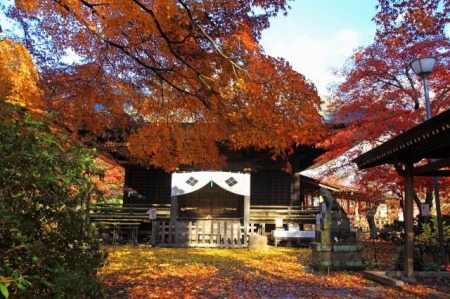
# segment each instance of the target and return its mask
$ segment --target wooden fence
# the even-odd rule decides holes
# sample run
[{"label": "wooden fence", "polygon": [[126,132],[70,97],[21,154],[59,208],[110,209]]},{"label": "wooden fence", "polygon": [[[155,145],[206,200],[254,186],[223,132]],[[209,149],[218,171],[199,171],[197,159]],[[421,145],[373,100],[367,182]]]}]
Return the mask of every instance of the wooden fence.
[{"label": "wooden fence", "polygon": [[[89,221],[99,223],[105,233],[103,238],[105,242],[119,243],[130,242],[134,244],[141,242],[172,246],[237,247],[247,245],[249,235],[257,233],[267,234],[266,229],[273,229],[276,219],[281,219],[286,223],[290,222],[297,223],[315,223],[318,207],[263,206],[259,205],[250,205],[250,223],[246,229],[242,224],[243,219],[218,219],[214,220],[200,219],[179,219],[176,223],[169,225],[170,215],[170,205],[166,204],[136,205],[95,204],[91,206],[88,215]],[[156,221],[149,220],[148,208],[157,208]]]},{"label": "wooden fence", "polygon": [[152,223],[151,244],[155,245],[183,247],[184,246],[207,247],[247,247],[250,235],[262,235],[265,231],[265,224],[256,225],[253,223],[243,226],[239,221],[223,221],[203,220],[198,222],[186,221],[178,221],[174,223],[154,221]]}]

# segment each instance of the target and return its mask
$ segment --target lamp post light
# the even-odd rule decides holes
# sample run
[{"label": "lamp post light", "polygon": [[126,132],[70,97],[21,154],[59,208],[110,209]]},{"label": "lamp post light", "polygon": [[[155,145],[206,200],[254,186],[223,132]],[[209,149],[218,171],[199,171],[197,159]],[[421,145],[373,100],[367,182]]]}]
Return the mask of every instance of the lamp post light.
[{"label": "lamp post light", "polygon": [[[433,70],[437,62],[437,58],[430,56],[420,57],[413,60],[410,64],[411,69],[419,76],[423,79],[426,109],[427,116],[427,120],[431,118],[431,111],[429,94],[428,81],[428,77]],[[439,183],[437,177],[433,177],[433,181],[435,197],[436,211],[438,230],[438,236],[440,257],[440,261],[441,265],[446,265],[446,259],[444,243],[442,219],[440,204],[439,193]]]},{"label": "lamp post light", "polygon": [[424,91],[425,95],[426,107],[427,119],[431,119],[431,112],[429,95],[428,80],[427,80],[429,75],[433,70],[435,66],[437,59],[434,57],[429,56],[425,57],[420,57],[415,59],[410,63],[410,67],[411,67],[415,74],[419,75],[423,79],[424,83]]}]

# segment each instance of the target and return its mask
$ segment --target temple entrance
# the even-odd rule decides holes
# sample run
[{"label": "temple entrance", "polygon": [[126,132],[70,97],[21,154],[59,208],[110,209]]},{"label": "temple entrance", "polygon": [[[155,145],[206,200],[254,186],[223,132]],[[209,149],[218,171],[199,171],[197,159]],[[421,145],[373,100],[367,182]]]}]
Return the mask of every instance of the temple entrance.
[{"label": "temple entrance", "polygon": [[193,192],[178,196],[178,219],[200,219],[211,218],[215,219],[226,218],[243,218],[243,208],[244,196],[227,191],[226,191],[212,181],[200,189]]},{"label": "temple entrance", "polygon": [[250,174],[246,173],[241,173],[213,171],[201,171],[197,172],[172,173],[171,203],[171,222],[178,220],[183,220],[209,219],[207,220],[220,219],[238,221],[245,225],[249,225],[250,197]]}]

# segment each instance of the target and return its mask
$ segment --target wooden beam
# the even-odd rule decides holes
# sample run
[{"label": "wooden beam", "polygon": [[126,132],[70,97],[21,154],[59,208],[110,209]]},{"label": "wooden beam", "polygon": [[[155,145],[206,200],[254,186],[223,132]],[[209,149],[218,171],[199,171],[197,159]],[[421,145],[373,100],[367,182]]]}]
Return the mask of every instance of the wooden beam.
[{"label": "wooden beam", "polygon": [[422,166],[418,166],[414,168],[413,172],[413,176],[440,176],[435,174],[441,173],[441,176],[445,176],[445,174],[449,175],[450,171],[446,170],[438,170],[445,167],[450,167],[450,158],[444,158],[446,159],[442,159],[434,161]]}]

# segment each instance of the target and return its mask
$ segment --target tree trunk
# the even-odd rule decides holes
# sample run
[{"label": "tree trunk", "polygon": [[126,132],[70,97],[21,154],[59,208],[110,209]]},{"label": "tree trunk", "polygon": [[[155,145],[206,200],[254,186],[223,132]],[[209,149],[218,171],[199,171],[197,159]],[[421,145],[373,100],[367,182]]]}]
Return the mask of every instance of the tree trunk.
[{"label": "tree trunk", "polygon": [[[428,214],[428,216],[423,216],[422,214],[422,210],[421,208],[422,202],[417,193],[414,193],[413,199],[417,206],[419,211],[418,220],[418,228],[420,232],[422,228],[422,224],[427,223],[428,223],[430,218]],[[426,194],[425,201],[424,203],[429,205],[430,209],[432,207],[433,199],[433,195],[432,191],[427,191]]]},{"label": "tree trunk", "polygon": [[377,237],[377,233],[378,233],[374,218],[378,207],[380,203],[376,203],[372,205],[367,205],[366,209],[366,213],[370,231],[370,237],[371,239],[375,239]]}]

